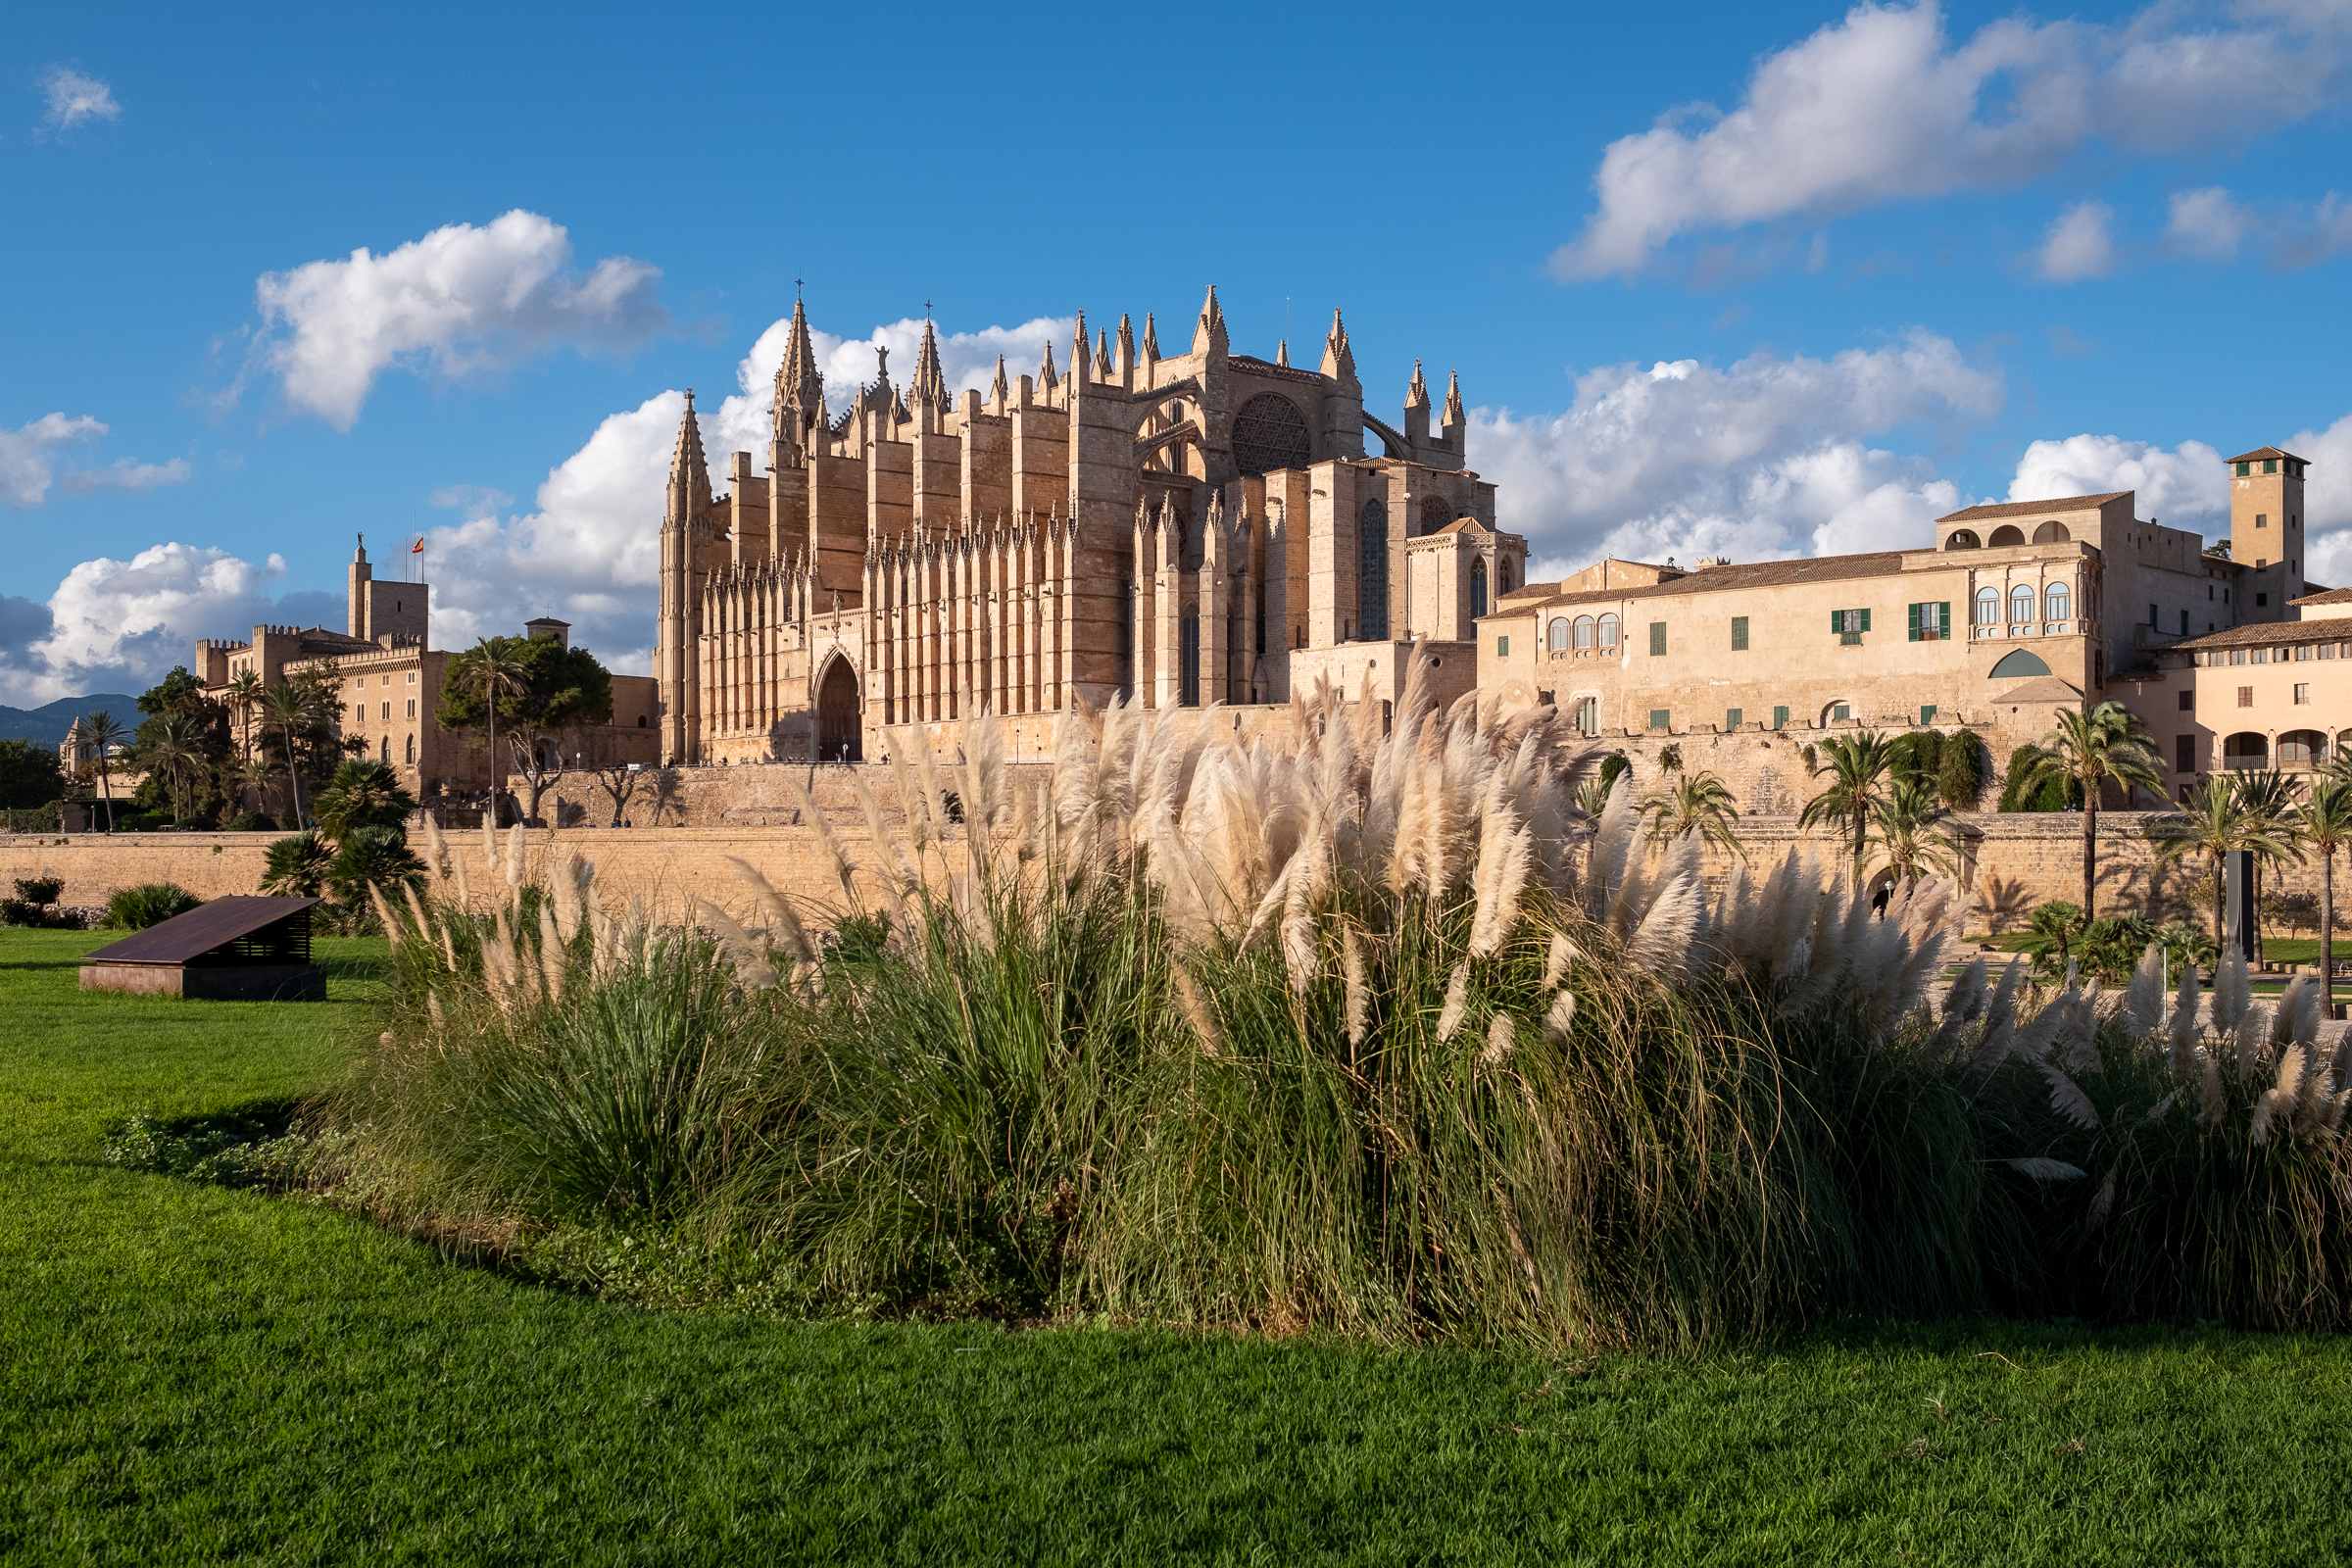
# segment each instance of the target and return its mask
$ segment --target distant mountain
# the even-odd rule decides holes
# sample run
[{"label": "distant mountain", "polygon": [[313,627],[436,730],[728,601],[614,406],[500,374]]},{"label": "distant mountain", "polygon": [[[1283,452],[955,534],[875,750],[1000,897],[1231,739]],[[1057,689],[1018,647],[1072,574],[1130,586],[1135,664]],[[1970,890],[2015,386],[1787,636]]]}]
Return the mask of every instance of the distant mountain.
[{"label": "distant mountain", "polygon": [[30,710],[0,705],[0,739],[32,739],[54,747],[63,743],[75,717],[104,710],[127,727],[135,727],[141,717],[132,695],[101,693],[60,700]]}]

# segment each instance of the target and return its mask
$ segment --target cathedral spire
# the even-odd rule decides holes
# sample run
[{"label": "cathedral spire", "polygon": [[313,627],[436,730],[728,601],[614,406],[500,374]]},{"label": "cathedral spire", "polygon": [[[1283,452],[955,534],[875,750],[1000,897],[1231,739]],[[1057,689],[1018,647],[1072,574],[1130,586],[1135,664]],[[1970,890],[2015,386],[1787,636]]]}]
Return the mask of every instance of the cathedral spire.
[{"label": "cathedral spire", "polygon": [[804,305],[797,297],[786,346],[775,376],[771,466],[796,464],[811,445],[816,432],[829,427],[824,409],[822,377],[818,370]]},{"label": "cathedral spire", "polygon": [[1212,354],[1221,356],[1229,352],[1229,338],[1214,285],[1208,287],[1203,307],[1199,318],[1191,349],[1194,354]]},{"label": "cathedral spire", "polygon": [[1444,421],[1446,426],[1458,428],[1465,422],[1463,409],[1458,384],[1458,371],[1449,373],[1449,386],[1444,410]]},{"label": "cathedral spire", "polygon": [[1070,372],[1073,383],[1083,383],[1088,377],[1090,348],[1083,310],[1076,314]]},{"label": "cathedral spire", "polygon": [[1000,353],[991,391],[991,397],[996,411],[1002,414],[1009,398],[1009,386],[1006,371],[1004,357]]},{"label": "cathedral spire", "polygon": [[1107,382],[1114,378],[1114,371],[1109,350],[1107,333],[1098,330],[1095,374],[1097,380]]},{"label": "cathedral spire", "polygon": [[1045,345],[1040,372],[1040,392],[1051,394],[1058,389],[1058,379],[1052,346],[1050,340]]},{"label": "cathedral spire", "polygon": [[1407,409],[1427,409],[1430,404],[1428,389],[1423,376],[1421,362],[1416,358],[1412,376],[1403,405]]},{"label": "cathedral spire", "polygon": [[713,503],[703,441],[694,406],[694,393],[689,388],[668,478],[664,525],[681,527],[706,514]]},{"label": "cathedral spire", "polygon": [[1326,343],[1320,368],[1322,374],[1345,383],[1356,383],[1358,378],[1349,341],[1340,311],[1335,307],[1333,321]]},{"label": "cathedral spire", "polygon": [[917,406],[928,404],[942,409],[947,405],[948,397],[932,321],[927,317],[915,368],[908,390],[909,401]]},{"label": "cathedral spire", "polygon": [[1146,324],[1141,345],[1142,357],[1146,364],[1153,364],[1162,357],[1156,341],[1154,322],[1152,314],[1148,312]]},{"label": "cathedral spire", "polygon": [[1287,339],[1278,340],[1277,356],[1274,363],[1279,367],[1288,368]]},{"label": "cathedral spire", "polygon": [[1131,316],[1122,313],[1117,339],[1116,370],[1124,377],[1131,372],[1137,362],[1137,345],[1131,322]]}]

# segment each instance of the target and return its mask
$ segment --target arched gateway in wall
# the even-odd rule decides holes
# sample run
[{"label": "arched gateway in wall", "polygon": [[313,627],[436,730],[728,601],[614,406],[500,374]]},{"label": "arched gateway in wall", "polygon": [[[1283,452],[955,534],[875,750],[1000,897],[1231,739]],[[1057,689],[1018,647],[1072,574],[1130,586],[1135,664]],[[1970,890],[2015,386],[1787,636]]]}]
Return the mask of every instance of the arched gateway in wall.
[{"label": "arched gateway in wall", "polygon": [[818,687],[816,701],[819,761],[862,760],[859,686],[849,660],[836,653],[828,662]]}]

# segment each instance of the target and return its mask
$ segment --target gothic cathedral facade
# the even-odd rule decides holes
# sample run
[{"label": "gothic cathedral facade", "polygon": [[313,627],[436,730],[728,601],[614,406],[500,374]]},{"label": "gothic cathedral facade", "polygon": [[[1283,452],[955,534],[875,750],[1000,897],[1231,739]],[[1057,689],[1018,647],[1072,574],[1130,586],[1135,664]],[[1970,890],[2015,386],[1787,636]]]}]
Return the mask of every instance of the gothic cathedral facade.
[{"label": "gothic cathedral facade", "polygon": [[929,324],[907,384],[896,387],[883,361],[838,417],[829,414],[804,311],[797,305],[777,380],[766,472],[755,474],[751,453],[729,454],[725,495],[714,492],[690,393],[671,466],[662,537],[658,675],[662,759],[677,763],[862,759],[890,728],[956,720],[981,707],[1013,720],[1119,698],[1150,707],[1280,704],[1323,678],[1353,700],[1395,698],[1413,643],[1440,644],[1440,683],[1467,690],[1476,678],[1476,619],[1525,581],[1525,540],[1494,528],[1494,488],[1464,467],[1465,417],[1457,384],[1448,387],[1439,426],[1417,363],[1396,426],[1367,412],[1347,331],[1337,312],[1315,370],[1233,353],[1213,287],[1182,356],[1163,359],[1150,315],[1139,340],[1128,318],[1091,343],[1081,315],[1064,373],[1048,348],[1037,375],[1008,378],[1002,359],[990,391],[949,389]]}]

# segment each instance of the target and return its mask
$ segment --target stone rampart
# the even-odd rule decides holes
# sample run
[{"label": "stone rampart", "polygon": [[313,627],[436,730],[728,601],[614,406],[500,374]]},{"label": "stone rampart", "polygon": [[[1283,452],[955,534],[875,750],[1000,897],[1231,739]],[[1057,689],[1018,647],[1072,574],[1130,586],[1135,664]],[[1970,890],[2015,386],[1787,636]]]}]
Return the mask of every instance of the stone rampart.
[{"label": "stone rampart", "polygon": [[[601,885],[616,896],[638,895],[662,913],[675,913],[698,894],[748,914],[749,905],[726,859],[737,856],[760,869],[777,886],[819,906],[834,907],[842,903],[813,827],[793,824],[780,788],[775,803],[747,792],[727,810],[769,817],[764,823],[737,819],[661,827],[528,829],[529,865],[534,872],[552,856],[571,852],[596,862]],[[127,833],[0,836],[0,881],[52,873],[65,879],[64,905],[97,906],[119,888],[144,882],[172,881],[207,899],[259,888],[270,833]],[[2040,901],[2080,898],[2081,817],[2071,813],[1968,813],[1955,819],[1973,932],[2018,928]],[[2141,909],[2161,919],[2187,912],[2202,864],[2160,866],[2150,832],[2160,813],[2112,811],[2100,818],[2099,900],[2102,912]],[[1798,829],[1792,816],[1742,817],[1740,829],[1752,865],[1769,865],[1793,844],[1812,842],[1833,856],[1843,854],[1836,835]],[[819,804],[857,861],[867,857],[867,836],[843,768],[820,769]],[[467,858],[467,877],[477,893],[488,893],[479,830],[448,832],[453,851]],[[2317,891],[2317,868],[2307,865],[2276,869],[2271,880],[2284,891]],[[758,776],[782,770],[752,767],[702,771],[756,775],[725,782],[748,791]],[[1709,858],[1710,875],[1727,875],[1732,861],[1719,853]],[[886,802],[897,798],[887,786],[875,792]]]}]

